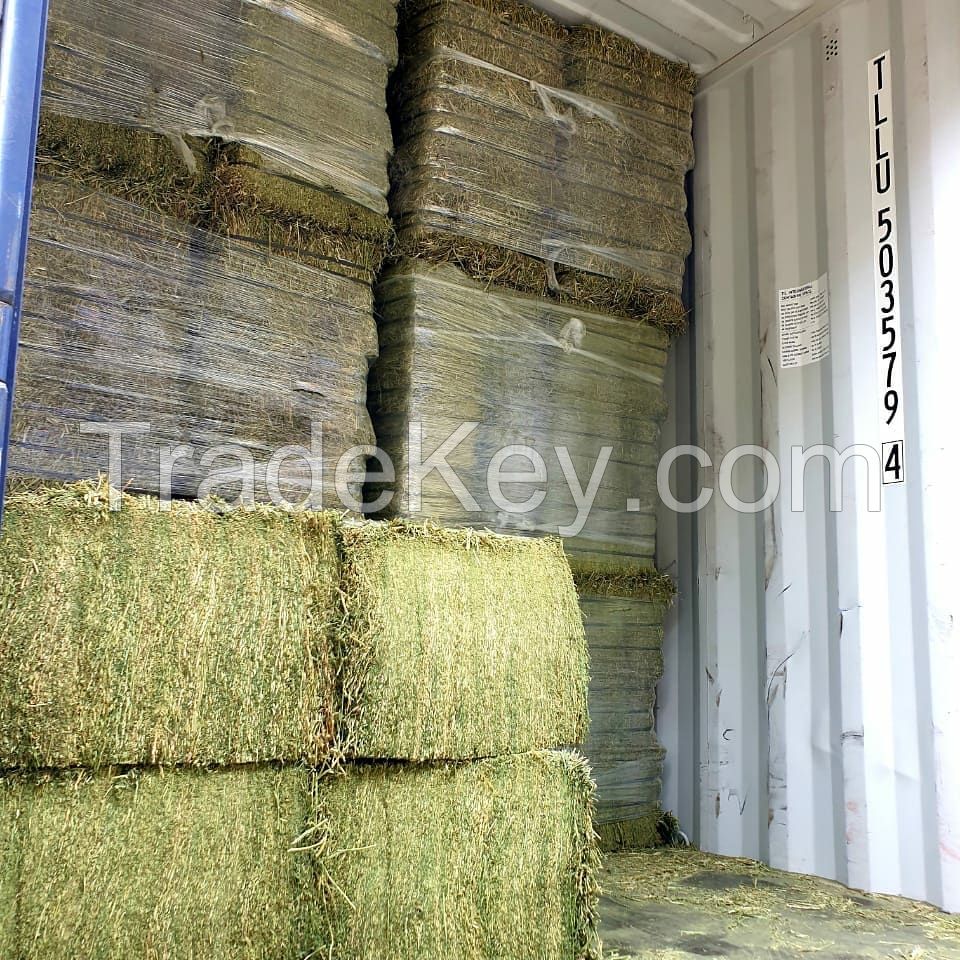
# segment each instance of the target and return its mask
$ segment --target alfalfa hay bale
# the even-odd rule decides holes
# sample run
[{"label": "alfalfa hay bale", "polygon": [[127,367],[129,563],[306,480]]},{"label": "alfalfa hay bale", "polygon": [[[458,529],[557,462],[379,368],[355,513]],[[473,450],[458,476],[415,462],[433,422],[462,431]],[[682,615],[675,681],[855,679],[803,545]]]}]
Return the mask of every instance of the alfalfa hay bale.
[{"label": "alfalfa hay bale", "polygon": [[[268,254],[247,244],[226,240],[74,182],[39,179],[35,189],[11,453],[12,474],[61,481],[85,479],[109,471],[108,423],[127,424],[117,487],[193,499],[209,494],[260,501],[271,499],[271,461],[275,461],[277,490],[290,502],[341,504],[335,486],[335,466],[345,450],[374,441],[365,399],[368,368],[378,346],[369,285]],[[358,498],[362,484],[351,485]]]},{"label": "alfalfa hay bale", "polygon": [[[677,196],[692,160],[689,95],[673,104],[646,100],[647,110],[600,100],[579,89],[567,89],[568,30],[538,13],[518,15],[521,5],[503,0],[416,0],[401,7],[401,66],[391,88],[401,137],[393,170],[392,210],[397,224],[400,254],[455,264],[475,279],[668,326],[682,327],[684,312],[679,293],[691,236]],[[663,175],[664,187],[635,171],[653,166]],[[432,114],[441,122],[431,131],[423,121]],[[593,156],[600,155],[599,169],[593,170]]]},{"label": "alfalfa hay bale", "polygon": [[663,674],[663,623],[676,591],[672,580],[652,570],[618,578],[584,575],[577,576],[591,661],[589,700],[591,727],[582,748],[591,765],[597,784],[597,822],[603,850],[640,849],[658,844],[657,824],[661,818],[660,798],[664,752],[656,736],[655,721],[656,686]]},{"label": "alfalfa hay bale", "polygon": [[0,779],[0,846],[12,840],[13,854],[0,863],[0,940],[5,956],[22,960],[94,960],[200,958],[207,960],[302,960],[316,939],[314,870],[309,852],[295,849],[311,814],[310,774],[300,769],[243,768],[215,773],[172,771],[57,774],[34,782],[8,777]]},{"label": "alfalfa hay bale", "polygon": [[61,177],[220,235],[256,244],[269,252],[370,284],[391,246],[393,234],[388,218],[344,197],[284,174],[281,166],[238,144],[223,145],[209,138],[173,138],[143,129],[57,115],[47,110],[41,115],[37,148],[37,172],[43,176]]},{"label": "alfalfa hay bale", "polygon": [[[393,501],[383,507],[384,514],[427,518],[448,526],[470,526],[523,535],[567,535],[580,515],[560,458],[563,449],[585,488],[607,449],[609,456],[592,506],[579,531],[564,540],[572,565],[614,573],[651,565],[655,551],[656,479],[660,425],[667,412],[663,384],[669,336],[653,326],[480,286],[450,267],[433,267],[409,259],[386,274],[378,288],[381,354],[371,377],[370,404],[380,445],[391,456],[397,472]],[[410,425],[419,424],[423,452],[435,450],[464,423],[477,425],[445,458],[479,507],[471,511],[437,472],[423,478],[417,499],[410,496]],[[498,498],[483,481],[495,453],[516,446],[532,448],[542,459],[546,478],[531,484],[504,483]],[[504,469],[530,471],[529,463],[507,459]],[[509,510],[503,500],[519,504],[530,501],[529,508]],[[640,509],[626,513],[627,500],[638,499]]]},{"label": "alfalfa hay bale", "polygon": [[341,960],[438,960],[594,960],[600,956],[596,930],[597,856],[591,816],[593,789],[585,763],[572,753],[537,753],[465,764],[421,765],[357,765],[342,776],[320,781],[318,806],[329,823],[333,839],[323,863],[327,930],[316,955]]},{"label": "alfalfa hay bale", "polygon": [[587,651],[573,581],[559,541],[516,539],[469,531],[453,531],[398,521],[387,524],[345,525],[342,531],[342,593],[346,611],[338,643],[339,732],[342,752],[355,757],[417,760],[470,758],[512,753],[579,742],[586,730]]},{"label": "alfalfa hay bale", "polygon": [[246,3],[241,0],[174,0],[150,6],[133,0],[59,0],[51,14],[45,82],[46,108],[60,115],[163,132],[181,144],[187,164],[191,161],[183,139],[192,136],[245,144],[284,168],[286,175],[334,192],[382,214],[386,214],[387,166],[392,147],[386,104],[387,77],[396,58],[395,9],[391,0],[313,0],[301,4]]},{"label": "alfalfa hay bale", "polygon": [[61,489],[23,490],[10,496],[0,552],[0,768],[101,767],[116,764],[232,764],[266,760],[322,760],[333,737],[333,691],[328,628],[334,612],[339,568],[331,516],[290,514],[268,509],[222,514],[203,506],[177,502],[164,512],[153,499],[123,496],[121,510],[110,513],[108,488],[82,484]]}]

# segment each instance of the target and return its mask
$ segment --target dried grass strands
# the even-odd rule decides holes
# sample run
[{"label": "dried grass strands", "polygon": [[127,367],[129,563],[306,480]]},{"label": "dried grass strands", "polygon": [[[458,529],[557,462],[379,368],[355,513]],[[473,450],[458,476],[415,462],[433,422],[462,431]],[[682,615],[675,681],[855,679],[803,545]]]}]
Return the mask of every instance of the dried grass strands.
[{"label": "dried grass strands", "polygon": [[539,753],[454,765],[360,765],[349,770],[348,775],[319,782],[319,807],[331,824],[336,845],[327,859],[326,917],[329,927],[317,953],[356,960],[377,960],[387,955],[396,960],[435,960],[441,956],[467,960],[598,960],[600,948],[596,930],[597,856],[591,816],[592,786],[585,763],[574,755]]},{"label": "dried grass strands", "polygon": [[342,531],[344,621],[340,629],[338,682],[341,710],[339,730],[343,753],[366,758],[439,759],[482,757],[579,742],[586,730],[587,656],[580,613],[569,569],[558,541],[519,539],[396,522],[384,525],[346,526]]},{"label": "dried grass strands", "polygon": [[38,144],[38,173],[69,177],[72,181],[224,236],[250,241],[275,254],[370,284],[392,243],[392,229],[387,218],[330,191],[326,191],[290,176],[251,150],[236,145],[219,146],[210,140],[187,138],[184,142],[197,169],[191,173],[175,143],[163,135],[121,126],[53,115],[48,111],[41,116]]},{"label": "dried grass strands", "polygon": [[387,164],[392,147],[385,100],[388,73],[396,58],[393,5],[387,0],[348,4],[341,1],[291,5],[246,4],[235,0],[215,0],[202,4],[178,0],[147,8],[133,0],[62,0],[51,17],[45,85],[46,105],[52,113],[89,120],[245,144],[305,182],[334,191],[381,214],[386,214]]},{"label": "dried grass strands", "polygon": [[[125,437],[122,486],[145,492],[160,490],[160,448],[181,444],[193,446],[194,458],[173,465],[173,495],[195,499],[213,469],[238,469],[234,455],[201,465],[201,456],[224,443],[235,444],[255,462],[256,491],[239,490],[239,483],[226,483],[210,491],[231,499],[239,494],[266,499],[265,464],[278,449],[292,445],[311,448],[315,424],[324,423],[324,492],[327,504],[338,503],[333,474],[340,454],[356,444],[372,443],[373,435],[365,404],[368,367],[377,347],[369,286],[263,253],[249,245],[226,241],[72,183],[38,181],[32,223],[11,464],[17,474],[64,481],[87,478],[107,470],[107,438],[79,432],[82,422],[111,420],[150,423],[150,434]],[[302,456],[287,459],[280,477],[280,490],[295,503],[308,495],[312,479],[310,465]]]},{"label": "dried grass strands", "polygon": [[302,960],[317,939],[313,864],[307,851],[291,851],[311,814],[310,775],[299,769],[241,768],[226,772],[116,771],[51,775],[34,782],[10,776],[0,779],[0,848],[8,853],[0,863],[0,944],[4,956],[30,960],[202,957],[214,960]]},{"label": "dried grass strands", "polygon": [[121,512],[108,512],[108,490],[102,485],[81,484],[60,489],[25,489],[10,496],[0,562],[0,768],[101,767],[117,764],[233,764],[269,760],[323,760],[333,739],[333,680],[329,634],[338,582],[338,558],[332,518],[325,514],[293,515],[265,508],[222,515],[201,505],[176,503],[165,513],[154,500],[124,496]]}]

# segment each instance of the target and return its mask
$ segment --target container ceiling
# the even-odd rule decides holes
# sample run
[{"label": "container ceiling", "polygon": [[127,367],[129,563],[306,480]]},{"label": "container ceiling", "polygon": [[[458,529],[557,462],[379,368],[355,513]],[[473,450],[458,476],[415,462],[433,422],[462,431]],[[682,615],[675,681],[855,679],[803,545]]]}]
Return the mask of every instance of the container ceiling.
[{"label": "container ceiling", "polygon": [[699,74],[705,74],[813,4],[811,0],[649,0],[533,0],[536,6],[567,22],[592,22],[622,34],[661,54],[688,62]]}]

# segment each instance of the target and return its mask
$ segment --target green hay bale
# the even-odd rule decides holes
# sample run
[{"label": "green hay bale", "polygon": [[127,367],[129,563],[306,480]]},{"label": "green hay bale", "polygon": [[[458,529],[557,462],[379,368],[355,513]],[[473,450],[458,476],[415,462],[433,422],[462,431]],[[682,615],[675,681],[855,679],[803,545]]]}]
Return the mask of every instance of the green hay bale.
[{"label": "green hay bale", "polygon": [[653,569],[643,569],[615,574],[601,572],[574,560],[571,564],[577,589],[580,594],[602,597],[635,599],[662,607],[665,612],[673,603],[677,594],[676,584],[672,578]]},{"label": "green hay bale", "polygon": [[130,0],[61,0],[51,14],[45,82],[46,103],[51,112],[83,119],[247,144],[305,182],[335,191],[381,214],[386,214],[387,164],[392,147],[385,98],[389,71],[396,58],[393,5],[387,0],[354,4],[316,0],[296,5],[239,3],[234,0],[214,0],[201,4],[180,0],[149,8]]},{"label": "green hay bale", "polygon": [[7,777],[0,782],[0,837],[13,842],[17,853],[0,863],[0,895],[6,894],[0,913],[0,940],[5,956],[26,960],[117,960],[121,958],[207,958],[211,960],[301,960],[316,939],[312,865],[308,852],[292,852],[310,814],[309,776],[300,770],[243,769],[218,773],[182,772],[79,774],[44,779],[37,784]]},{"label": "green hay bale", "polygon": [[664,58],[611,31],[592,25],[580,25],[570,29],[568,36],[568,45],[574,57],[614,66],[625,72],[628,77],[659,81],[692,95],[695,91],[698,83],[697,76],[686,64]]},{"label": "green hay bale", "polygon": [[[669,340],[663,332],[650,326],[482,287],[456,271],[409,260],[384,277],[378,288],[381,352],[370,381],[370,407],[379,441],[397,468],[392,501],[379,507],[384,514],[426,517],[448,526],[476,527],[529,536],[561,534],[579,514],[556,451],[565,447],[582,482],[591,476],[605,446],[613,448],[591,510],[580,533],[564,543],[573,562],[622,573],[651,566],[655,550],[656,485],[660,424],[667,411],[662,387]],[[467,509],[439,473],[422,478],[419,501],[410,499],[409,425],[420,424],[423,452],[437,449],[464,421],[478,425],[446,458],[480,508]],[[512,445],[532,446],[543,459],[547,479],[531,485],[504,483],[504,498],[519,505],[540,491],[545,495],[524,512],[508,510],[483,481],[493,454]],[[641,510],[627,514],[625,503],[639,498]],[[370,502],[384,491],[372,483],[366,493]]]},{"label": "green hay bale", "polygon": [[641,818],[625,821],[619,821],[597,825],[600,849],[604,853],[616,853],[648,849],[662,845],[657,827],[663,816],[659,809],[654,809]]},{"label": "green hay bale", "polygon": [[340,638],[339,688],[342,714],[338,724],[343,753],[364,758],[451,759],[489,756],[578,742],[585,735],[588,664],[580,614],[570,573],[558,540],[525,540],[397,522],[347,527],[342,530],[342,592],[346,615]]},{"label": "green hay bale", "polygon": [[109,513],[107,487],[81,484],[61,489],[23,490],[9,497],[0,562],[0,767],[100,767],[116,764],[232,764],[274,759],[319,761],[332,741],[333,688],[327,628],[333,614],[338,570],[332,520],[326,515],[293,515],[266,509],[222,515],[200,505],[176,503],[163,513],[154,500],[124,496],[122,511]]},{"label": "green hay bale", "polygon": [[[656,738],[655,723],[656,686],[663,674],[663,621],[668,604],[664,599],[673,584],[651,573],[649,577],[620,578],[605,585],[596,577],[577,577],[591,662],[589,701],[591,727],[582,749],[592,765],[598,788],[597,821],[602,824],[641,820],[657,824],[664,752]],[[584,581],[602,592],[590,595],[582,591]],[[633,596],[625,594],[631,578],[638,589]],[[627,833],[631,843],[639,843],[637,829]]]},{"label": "green hay bale", "polygon": [[316,955],[341,960],[376,960],[388,955],[394,960],[594,960],[599,957],[595,910],[598,863],[591,817],[592,786],[586,766],[575,754],[530,754],[463,765],[421,766],[357,766],[344,777],[326,779],[319,784],[320,806],[332,824],[335,845],[326,861],[326,909],[329,931]]},{"label": "green hay bale", "polygon": [[404,62],[428,59],[445,48],[494,65],[530,80],[556,87],[562,86],[566,59],[565,28],[548,16],[512,0],[487,0],[483,2],[452,0],[414,0],[403,4],[401,23]]},{"label": "green hay bale", "polygon": [[[11,458],[14,474],[60,481],[86,479],[108,471],[107,437],[81,432],[82,423],[112,421],[149,423],[150,432],[124,438],[121,488],[164,493],[159,454],[167,447],[190,445],[194,454],[173,464],[172,495],[192,499],[212,492],[227,499],[270,500],[266,466],[277,451],[296,445],[310,454],[286,459],[277,485],[290,502],[341,504],[334,483],[339,456],[356,445],[374,442],[366,402],[366,377],[377,346],[370,286],[267,254],[251,245],[222,239],[72,182],[40,180],[35,187]],[[310,453],[318,424],[323,423],[323,451]],[[237,469],[253,482],[215,477]],[[235,445],[233,453],[217,455],[224,444]],[[362,483],[350,483],[355,497],[361,495]],[[311,468],[322,461],[323,477]]]},{"label": "green hay bale", "polygon": [[38,135],[37,172],[53,176],[67,176],[74,182],[224,236],[252,242],[275,254],[371,284],[392,243],[392,228],[387,218],[328,190],[324,190],[287,174],[252,150],[236,145],[221,147],[209,140],[188,137],[183,140],[197,166],[192,174],[171,139],[145,130],[55,115],[47,111],[42,116]]},{"label": "green hay bale", "polygon": [[410,222],[398,226],[397,257],[419,259],[438,266],[449,265],[457,268],[476,282],[555,301],[566,306],[577,307],[644,322],[678,337],[686,330],[687,311],[679,295],[654,288],[648,278],[635,274],[614,279],[560,266],[555,267],[554,273],[559,289],[552,285],[550,272],[544,260],[486,241],[452,232],[447,224],[429,225]]},{"label": "green hay bale", "polygon": [[68,176],[92,189],[102,190],[150,210],[166,214],[193,225],[207,226],[211,208],[210,190],[211,174],[208,142],[195,138],[186,138],[183,142],[196,163],[196,170],[192,173],[171,140],[161,134],[125,127],[56,115],[45,109],[40,118],[37,146],[37,173],[50,176]]}]

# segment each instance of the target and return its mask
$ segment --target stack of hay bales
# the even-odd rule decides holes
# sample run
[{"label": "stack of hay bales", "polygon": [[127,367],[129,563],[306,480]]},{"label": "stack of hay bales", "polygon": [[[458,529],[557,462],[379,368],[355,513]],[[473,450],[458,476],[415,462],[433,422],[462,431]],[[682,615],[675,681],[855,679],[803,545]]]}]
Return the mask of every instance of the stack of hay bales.
[{"label": "stack of hay bales", "polygon": [[401,5],[401,63],[393,85],[398,137],[392,206],[403,252],[457,265],[474,278],[587,307],[672,325],[682,325],[684,310],[679,297],[690,236],[685,217],[684,177],[693,162],[691,127],[693,74],[625,42],[616,96],[593,78],[592,57],[602,57],[608,34],[580,31],[572,39],[565,27],[514,0],[406,0]]},{"label": "stack of hay bales", "polygon": [[577,755],[551,749],[580,736],[585,725],[586,655],[573,584],[559,545],[405,525],[345,525],[335,515],[286,513],[266,508],[226,515],[192,503],[161,510],[155,500],[124,496],[120,513],[110,513],[108,489],[81,487],[20,491],[11,498],[0,563],[0,953],[32,958],[162,956],[403,958],[590,960],[595,957],[596,854],[590,774]]},{"label": "stack of hay bales", "polygon": [[635,849],[658,843],[657,825],[661,817],[660,800],[664,752],[655,734],[656,687],[663,674],[663,621],[674,596],[674,586],[670,578],[649,572],[618,578],[584,575],[577,578],[591,657],[590,706],[590,731],[582,749],[589,757],[598,787],[597,822],[603,850]]},{"label": "stack of hay bales", "polygon": [[[33,219],[11,465],[16,474],[59,480],[83,479],[107,468],[108,439],[82,431],[84,422],[150,423],[149,435],[125,439],[124,487],[187,498],[213,494],[268,499],[266,464],[277,450],[295,448],[274,483],[288,500],[334,503],[333,471],[341,453],[374,440],[365,405],[367,371],[377,349],[370,285],[392,241],[386,198],[392,141],[386,107],[387,80],[397,55],[393,0],[314,0],[301,4],[261,4],[238,0],[146,6],[136,0],[59,0],[52,6],[38,155],[37,209]],[[255,463],[253,491],[236,482],[213,490],[200,488],[200,477],[217,470],[248,474],[247,462]],[[166,483],[158,461],[161,450],[187,445],[193,448]]]},{"label": "stack of hay bales", "polygon": [[[579,513],[556,450],[563,447],[584,489],[605,447],[613,448],[597,498],[582,531],[564,542],[576,568],[611,573],[652,564],[655,556],[656,475],[661,423],[667,412],[663,384],[669,338],[663,331],[649,325],[566,306],[540,298],[484,288],[448,266],[435,266],[411,259],[402,261],[386,274],[378,286],[381,352],[371,380],[370,405],[379,444],[392,458],[397,475],[394,498],[382,511],[389,515],[422,514],[442,522],[530,535],[555,535],[574,524]],[[411,500],[408,441],[410,424],[420,424],[424,456],[435,450],[465,421],[479,424],[447,458],[480,509],[468,512],[438,472],[425,477],[419,490],[420,506]],[[504,483],[502,493],[510,502],[522,503],[541,487],[547,493],[540,504],[523,513],[511,513],[493,499],[487,485],[487,466],[498,449],[516,445],[531,447],[542,458],[548,476],[532,483]],[[531,463],[506,460],[503,471],[532,471]],[[625,513],[627,499],[638,499],[638,510]],[[383,491],[371,488],[371,499]]]},{"label": "stack of hay bales", "polygon": [[[390,454],[397,479],[368,482],[367,499],[384,516],[433,517],[446,524],[530,535],[560,534],[580,580],[589,642],[596,665],[589,698],[596,725],[584,749],[599,771],[599,819],[612,846],[654,839],[662,759],[653,724],[655,689],[662,667],[662,622],[673,588],[654,572],[660,427],[667,413],[663,382],[670,337],[683,329],[682,282],[690,242],[684,179],[693,162],[691,128],[695,77],[685,65],[671,63],[601,29],[568,28],[515,0],[401,0],[400,59],[391,94],[397,140],[391,201],[401,253],[377,286],[382,354],[374,367],[369,403],[379,444]],[[477,424],[445,458],[464,487],[455,489],[439,471],[414,479],[408,469],[443,445],[464,422]],[[577,503],[609,453],[596,498],[582,525]],[[498,453],[497,467],[516,475],[492,491],[487,471]],[[535,460],[509,452],[517,446],[534,449]]]}]

